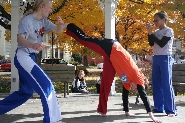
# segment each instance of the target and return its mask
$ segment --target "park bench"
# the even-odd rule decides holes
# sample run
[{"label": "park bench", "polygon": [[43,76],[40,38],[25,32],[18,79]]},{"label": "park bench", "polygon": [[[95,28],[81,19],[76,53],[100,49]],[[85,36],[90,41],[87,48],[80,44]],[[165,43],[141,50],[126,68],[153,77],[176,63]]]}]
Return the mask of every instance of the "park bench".
[{"label": "park bench", "polygon": [[185,64],[174,64],[172,70],[172,85],[174,86],[174,90],[176,97],[178,93],[178,87],[184,85],[185,85]]},{"label": "park bench", "polygon": [[74,80],[76,67],[74,66],[70,66],[62,64],[42,64],[41,67],[46,73],[50,78],[52,81],[53,82],[60,82],[64,83],[64,97],[66,97],[66,90],[68,95],[69,95],[69,83],[70,83]]}]

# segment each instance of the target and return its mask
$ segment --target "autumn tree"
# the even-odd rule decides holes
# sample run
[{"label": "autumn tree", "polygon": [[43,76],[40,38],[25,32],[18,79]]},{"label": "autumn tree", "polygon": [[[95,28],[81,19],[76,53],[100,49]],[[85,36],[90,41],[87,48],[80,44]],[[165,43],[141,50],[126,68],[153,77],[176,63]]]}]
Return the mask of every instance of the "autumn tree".
[{"label": "autumn tree", "polygon": [[[157,11],[163,10],[167,12],[170,18],[168,25],[174,29],[176,38],[184,38],[184,30],[183,32],[184,24],[184,10],[179,6],[183,6],[184,2],[182,1],[176,1],[172,2],[168,0],[131,0],[118,0],[118,6],[116,14],[116,39],[121,43],[124,48],[129,49],[134,53],[141,53],[151,51],[151,47],[149,47],[147,39],[147,31],[145,27],[146,22],[153,22],[153,17],[154,13],[159,12]],[[88,0],[89,1],[78,1],[74,0],[73,2],[68,2],[64,8],[60,12],[66,22],[73,22],[82,28],[88,36],[104,37],[104,11],[99,8],[97,1],[93,2]],[[86,54],[94,56],[94,55],[98,55],[90,50],[87,49],[75,42],[70,37],[68,40],[68,36],[61,34],[60,39],[69,43],[71,47],[71,52],[79,52],[82,54]],[[99,1],[104,2],[103,0]],[[175,28],[180,27],[182,28]],[[177,19],[174,18],[179,18]]]},{"label": "autumn tree", "polygon": [[[175,38],[178,38],[184,40],[185,36],[184,29],[185,31],[185,9],[183,8],[185,4],[185,0],[117,0],[119,4],[116,11],[116,39],[121,43],[123,47],[127,49],[132,53],[141,53],[151,51],[147,41],[147,31],[145,28],[145,22],[153,22],[153,16],[157,11],[163,10],[167,12],[169,16],[170,20],[167,25],[174,29],[175,34]],[[83,29],[87,35],[91,36],[100,37],[104,37],[104,10],[99,7],[99,2],[103,3],[105,0],[72,0],[74,1],[66,0],[53,0],[53,13],[48,18],[55,23],[56,16],[61,16],[64,21],[67,22],[74,23]],[[68,44],[70,51],[81,54],[84,56],[89,55],[93,56],[97,56],[97,54],[86,48],[75,41],[70,37],[63,33],[58,35],[54,42],[59,47],[57,48],[63,49]],[[2,10],[10,11],[10,4],[7,4],[7,6],[4,6]],[[0,4],[2,8],[2,6],[4,5]]]},{"label": "autumn tree", "polygon": [[[86,34],[90,36],[92,36],[101,37],[101,33],[103,36],[104,32],[104,18],[102,10],[99,7],[97,3],[92,0],[75,0],[71,1],[69,0],[66,4],[59,12],[55,14],[50,16],[50,18],[55,18],[58,16],[62,17],[62,18],[65,22],[74,23],[83,29]],[[54,44],[59,44],[59,47],[57,48],[64,49],[66,44],[68,45],[71,52],[76,53],[80,53],[84,58],[82,59],[86,61],[83,62],[87,64],[87,55],[91,55],[93,57],[99,55],[94,52],[81,45],[73,39],[65,34],[63,33],[62,33],[58,35],[54,42],[56,43]]]}]

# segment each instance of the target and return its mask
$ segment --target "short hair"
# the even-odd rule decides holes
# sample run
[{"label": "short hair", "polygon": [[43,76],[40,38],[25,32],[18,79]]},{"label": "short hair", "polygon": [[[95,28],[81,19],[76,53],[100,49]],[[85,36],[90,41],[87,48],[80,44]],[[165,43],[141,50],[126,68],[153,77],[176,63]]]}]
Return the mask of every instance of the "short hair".
[{"label": "short hair", "polygon": [[166,12],[164,11],[160,11],[156,13],[155,14],[154,16],[158,15],[157,16],[161,19],[165,19],[165,23],[167,23],[167,21],[169,18]]}]

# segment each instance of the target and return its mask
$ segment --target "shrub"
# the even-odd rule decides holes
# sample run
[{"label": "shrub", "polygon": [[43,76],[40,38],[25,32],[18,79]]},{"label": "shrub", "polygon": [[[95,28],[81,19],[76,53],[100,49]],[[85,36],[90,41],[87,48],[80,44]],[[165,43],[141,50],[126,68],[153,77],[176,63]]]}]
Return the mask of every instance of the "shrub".
[{"label": "shrub", "polygon": [[89,64],[89,66],[96,66],[94,62],[95,61],[91,61]]}]

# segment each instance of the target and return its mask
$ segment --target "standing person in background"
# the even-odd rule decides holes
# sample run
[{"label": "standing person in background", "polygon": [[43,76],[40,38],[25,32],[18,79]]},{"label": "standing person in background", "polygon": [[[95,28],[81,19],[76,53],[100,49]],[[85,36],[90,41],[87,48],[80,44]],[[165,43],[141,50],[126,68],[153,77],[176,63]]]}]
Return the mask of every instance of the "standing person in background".
[{"label": "standing person in background", "polygon": [[85,77],[85,74],[83,70],[78,70],[75,78],[72,83],[72,87],[71,88],[72,93],[88,93],[89,91],[88,92],[87,88],[84,77]]},{"label": "standing person in background", "polygon": [[153,46],[154,54],[153,58],[152,75],[152,83],[153,91],[154,107],[153,112],[156,113],[161,113],[165,111],[166,114],[171,117],[177,115],[177,111],[175,103],[175,99],[174,90],[172,84],[172,69],[173,59],[171,55],[172,55],[172,47],[174,35],[173,29],[172,29],[165,25],[167,24],[168,16],[166,12],[162,11],[158,12],[154,15],[154,23],[155,25],[158,29],[153,32],[152,33],[152,28],[150,23],[145,24],[148,31],[148,36],[149,46]]},{"label": "standing person in background", "polygon": [[43,41],[43,37],[44,33],[48,33],[53,30],[58,33],[62,32],[64,28],[64,24],[61,18],[57,17],[58,26],[49,21],[47,18],[52,11],[52,0],[35,0],[32,10],[28,11],[20,21],[19,23],[17,36],[18,46],[14,59],[15,66],[18,70],[20,82],[20,89],[14,92],[10,95],[4,99],[0,101],[0,115],[4,114],[21,105],[27,101],[32,95],[35,90],[40,96],[43,108],[44,114],[43,123],[62,123],[61,119],[62,119],[60,108],[56,95],[54,87],[50,79],[38,65],[35,61],[35,55],[44,49]]}]

